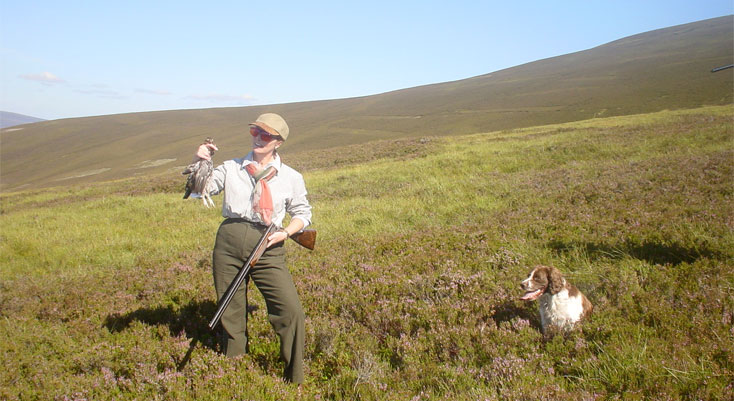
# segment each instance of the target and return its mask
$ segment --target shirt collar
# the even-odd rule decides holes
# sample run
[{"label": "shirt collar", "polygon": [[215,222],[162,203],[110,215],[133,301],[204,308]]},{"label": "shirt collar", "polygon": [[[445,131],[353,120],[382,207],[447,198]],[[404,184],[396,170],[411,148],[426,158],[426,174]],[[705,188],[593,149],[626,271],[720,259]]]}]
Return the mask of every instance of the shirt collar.
[{"label": "shirt collar", "polygon": [[[282,165],[282,161],[277,151],[272,161],[262,168],[266,168],[270,166],[274,167],[276,170],[276,172],[279,172]],[[243,159],[242,166],[243,170],[247,165],[255,163],[253,159],[253,152],[251,150]]]}]

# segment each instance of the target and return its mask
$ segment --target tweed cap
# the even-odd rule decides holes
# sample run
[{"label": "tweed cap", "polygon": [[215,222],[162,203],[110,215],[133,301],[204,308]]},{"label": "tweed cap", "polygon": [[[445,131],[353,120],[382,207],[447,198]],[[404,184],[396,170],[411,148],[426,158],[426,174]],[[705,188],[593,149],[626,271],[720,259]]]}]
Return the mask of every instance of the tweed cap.
[{"label": "tweed cap", "polygon": [[251,126],[255,126],[260,128],[272,135],[280,136],[285,141],[289,134],[289,128],[285,120],[280,115],[273,113],[264,113],[257,118],[255,122],[248,124]]}]

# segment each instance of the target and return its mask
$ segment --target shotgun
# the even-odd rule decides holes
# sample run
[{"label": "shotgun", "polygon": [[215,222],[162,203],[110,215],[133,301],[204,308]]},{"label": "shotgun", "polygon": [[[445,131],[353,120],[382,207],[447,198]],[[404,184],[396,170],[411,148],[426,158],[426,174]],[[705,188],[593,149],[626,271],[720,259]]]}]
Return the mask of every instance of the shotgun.
[{"label": "shotgun", "polygon": [[[275,224],[271,224],[266,230],[251,253],[242,269],[237,274],[230,284],[225,293],[219,302],[214,316],[207,326],[212,330],[219,322],[224,312],[249,272],[251,267],[255,265],[266,249],[269,236],[277,230]],[[301,231],[289,237],[295,241],[308,249],[313,250],[315,246],[316,234],[316,230],[302,230]]]},{"label": "shotgun", "polygon": [[716,72],[730,68],[734,68],[734,64],[730,64],[728,65],[722,66],[720,67],[714,68],[710,71],[713,73]]},{"label": "shotgun", "polygon": [[315,229],[306,229],[308,230],[303,230],[290,236],[290,238],[300,245],[310,250],[314,250],[317,232]]}]

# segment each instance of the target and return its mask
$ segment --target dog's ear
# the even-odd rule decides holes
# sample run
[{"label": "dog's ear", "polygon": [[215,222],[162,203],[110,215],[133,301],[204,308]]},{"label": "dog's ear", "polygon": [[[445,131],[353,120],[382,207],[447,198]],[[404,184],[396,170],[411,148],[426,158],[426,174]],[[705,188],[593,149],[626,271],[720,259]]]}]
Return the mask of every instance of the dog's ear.
[{"label": "dog's ear", "polygon": [[563,277],[561,271],[555,267],[551,267],[549,274],[549,287],[551,294],[555,294],[561,291],[564,287]]}]

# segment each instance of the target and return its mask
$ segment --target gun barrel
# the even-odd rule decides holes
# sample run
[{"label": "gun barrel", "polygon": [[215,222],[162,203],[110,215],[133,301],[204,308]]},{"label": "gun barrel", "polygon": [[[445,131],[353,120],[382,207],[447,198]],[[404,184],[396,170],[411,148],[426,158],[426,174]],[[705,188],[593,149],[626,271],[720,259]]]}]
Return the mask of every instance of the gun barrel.
[{"label": "gun barrel", "polygon": [[715,68],[710,71],[713,72],[711,73],[716,72],[730,68],[733,68],[734,66],[734,64],[730,64],[728,65],[727,65]]},{"label": "gun barrel", "polygon": [[267,239],[275,230],[275,224],[271,224],[264,233],[260,239],[257,245],[253,250],[248,258],[247,262],[235,277],[227,289],[225,293],[219,301],[217,309],[213,317],[207,326],[212,330],[219,322],[224,312],[234,296],[236,292],[244,281],[251,268],[257,261],[264,252],[267,244]]}]

